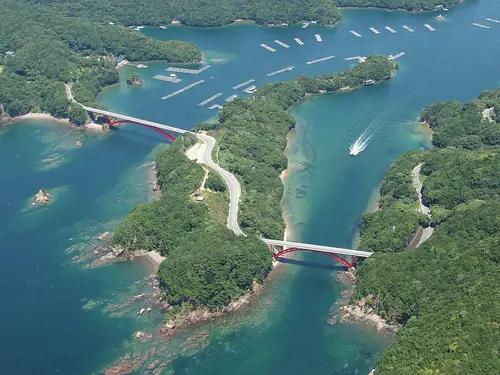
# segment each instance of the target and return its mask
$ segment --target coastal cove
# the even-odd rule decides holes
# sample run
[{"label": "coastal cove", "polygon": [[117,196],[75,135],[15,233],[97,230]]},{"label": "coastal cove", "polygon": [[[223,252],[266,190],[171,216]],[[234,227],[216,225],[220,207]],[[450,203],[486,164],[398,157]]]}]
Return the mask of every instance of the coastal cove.
[{"label": "coastal cove", "polygon": [[[140,373],[157,360],[166,363],[168,371],[201,375],[273,373],[302,374],[367,374],[391,340],[367,327],[327,323],[344,287],[335,279],[341,268],[325,257],[309,254],[284,260],[261,294],[248,309],[199,327],[193,327],[168,341],[143,341],[136,339],[136,332],[154,333],[164,318],[154,312],[136,315],[147,304],[139,302],[121,314],[109,313],[108,305],[148,292],[149,266],[142,260],[100,268],[82,269],[82,263],[72,264],[71,257],[91,251],[99,234],[114,230],[134,205],[152,200],[149,164],[166,145],[160,135],[130,124],[106,135],[75,132],[48,121],[24,120],[19,124],[0,129],[0,148],[10,156],[0,162],[0,172],[9,177],[0,192],[10,198],[0,206],[0,223],[13,231],[0,235],[0,249],[19,249],[4,257],[2,281],[8,288],[4,301],[16,314],[8,317],[6,335],[19,338],[1,348],[10,355],[3,370],[16,375],[31,372],[84,374],[100,372],[124,358],[142,357],[154,347],[158,354],[149,354],[135,373]],[[318,75],[355,66],[343,57],[405,51],[399,73],[390,81],[351,92],[314,96],[288,111],[298,121],[287,150],[288,168],[284,189],[284,209],[291,239],[314,243],[349,247],[370,197],[390,163],[405,151],[429,147],[428,136],[417,122],[421,108],[436,100],[457,99],[465,101],[474,99],[481,90],[494,88],[499,85],[496,43],[499,39],[498,29],[482,30],[471,27],[470,23],[489,16],[500,19],[500,8],[496,2],[486,0],[475,4],[465,4],[447,13],[447,20],[437,24],[434,14],[411,14],[370,10],[344,10],[344,21],[332,29],[315,26],[265,29],[246,23],[205,30],[181,26],[162,29],[146,28],[142,32],[157,39],[178,39],[198,44],[211,67],[198,77],[182,75],[183,82],[176,85],[153,79],[156,74],[166,74],[167,63],[153,62],[141,70],[128,65],[120,70],[120,84],[107,88],[97,100],[111,110],[188,129],[214,118],[217,114],[196,104],[221,91],[221,100],[236,92],[231,87],[255,77],[258,87],[267,82],[288,80],[299,74]],[[356,157],[349,157],[349,147],[373,121],[379,128],[364,151]],[[419,32],[376,35],[368,35],[367,24],[383,29],[384,25],[410,24]],[[29,203],[40,187],[55,192],[52,204],[30,210]],[[158,98],[202,78],[206,83],[164,102]],[[271,45],[276,38],[292,45],[271,54],[259,46],[260,42]],[[144,84],[128,88],[125,79],[136,71]],[[265,74],[294,64],[294,71],[268,78]],[[327,62],[305,66],[306,62],[332,54],[337,57]],[[23,350],[35,353],[32,361],[26,361],[22,354]],[[432,34],[421,26],[430,22],[437,30]],[[362,39],[348,33],[352,28],[363,33]],[[299,37],[307,43],[299,48],[292,38]],[[318,44],[313,36],[320,32],[324,41]],[[32,302],[28,305],[21,301],[21,294]],[[74,147],[77,141],[84,143],[82,148]]]}]

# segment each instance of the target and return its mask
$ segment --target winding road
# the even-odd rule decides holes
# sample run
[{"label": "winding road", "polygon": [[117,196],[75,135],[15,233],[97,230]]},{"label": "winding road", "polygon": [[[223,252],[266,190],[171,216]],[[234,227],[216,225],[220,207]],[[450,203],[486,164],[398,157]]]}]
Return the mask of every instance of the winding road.
[{"label": "winding road", "polygon": [[237,218],[239,201],[241,196],[241,187],[239,182],[234,175],[219,166],[212,158],[212,153],[215,146],[216,140],[212,137],[202,133],[195,134],[202,143],[196,145],[191,149],[187,151],[187,156],[192,160],[196,159],[198,163],[204,164],[217,173],[223,178],[229,190],[229,196],[230,198],[227,225],[227,227],[237,235],[245,235],[239,226]]},{"label": "winding road", "polygon": [[[412,181],[418,196],[420,207],[421,212],[430,217],[431,217],[431,212],[429,208],[425,205],[423,201],[422,190],[422,184],[420,180],[420,174],[421,168],[423,163],[419,163],[412,171]],[[415,247],[419,247],[423,242],[430,238],[433,233],[434,229],[430,226],[422,229],[422,234],[418,242]]]},{"label": "winding road", "polygon": [[421,168],[423,163],[420,163],[414,168],[412,172],[412,176],[413,184],[415,188],[418,195],[420,206],[421,212],[429,216],[430,216],[430,209],[426,206],[425,206],[423,202],[422,189],[422,184],[420,180],[420,174]]},{"label": "winding road", "polygon": [[[196,136],[203,143],[193,146],[194,151],[194,155],[190,155],[190,150],[186,152],[187,156],[192,160],[196,159],[198,163],[204,164],[217,173],[223,178],[229,190],[229,194],[230,198],[227,225],[227,227],[237,235],[245,235],[239,226],[237,218],[239,201],[241,196],[241,187],[239,182],[234,175],[219,166],[212,158],[212,153],[216,142],[215,138],[202,133],[197,133]],[[76,101],[73,96],[69,85],[65,84],[66,95],[69,100],[78,104],[88,111],[89,109]],[[179,133],[190,132],[183,129],[180,129]],[[110,112],[105,114],[115,115]],[[122,116],[121,117],[126,118],[126,116]],[[158,124],[154,123],[156,127]],[[104,113],[105,111],[100,111]]]}]

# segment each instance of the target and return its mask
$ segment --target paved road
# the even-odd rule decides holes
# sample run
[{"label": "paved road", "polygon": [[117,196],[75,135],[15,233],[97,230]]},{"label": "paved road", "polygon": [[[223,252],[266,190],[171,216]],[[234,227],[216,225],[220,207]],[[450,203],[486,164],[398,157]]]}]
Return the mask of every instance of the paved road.
[{"label": "paved road", "polygon": [[430,211],[428,207],[424,205],[421,190],[422,192],[422,185],[420,179],[420,175],[421,167],[423,163],[420,163],[414,168],[412,172],[412,176],[413,184],[415,188],[418,195],[420,206],[421,212],[429,216],[430,216]]},{"label": "paved road", "polygon": [[[413,184],[415,188],[418,195],[421,212],[425,214],[430,217],[431,213],[430,209],[424,205],[421,190],[422,192],[422,184],[420,180],[420,175],[421,167],[423,163],[419,163],[412,171],[412,176]],[[418,243],[415,247],[418,247],[425,241],[430,238],[433,233],[434,228],[430,227],[423,228],[422,234]]]},{"label": "paved road", "polygon": [[195,135],[204,142],[204,146],[199,154],[202,158],[202,160],[197,160],[218,173],[224,180],[229,189],[230,200],[228,218],[227,223],[227,227],[233,231],[237,235],[244,235],[239,226],[237,218],[239,201],[241,196],[241,188],[240,184],[233,174],[232,174],[221,167],[212,159],[212,154],[216,141],[214,138],[205,134],[199,133]]},{"label": "paved road", "polygon": [[[227,227],[237,235],[245,235],[239,226],[237,218],[239,201],[241,196],[241,187],[234,175],[225,170],[212,160],[212,154],[216,141],[214,138],[205,134],[199,133],[195,135],[204,143],[202,149],[198,156],[203,160],[197,160],[218,173],[224,180],[229,189],[230,200],[228,216]],[[65,83],[66,93],[68,99],[80,105],[88,111],[132,121],[144,123],[144,124],[179,133],[193,133],[189,131],[153,122],[98,109],[84,106],[76,101],[72,95],[71,88]]]}]

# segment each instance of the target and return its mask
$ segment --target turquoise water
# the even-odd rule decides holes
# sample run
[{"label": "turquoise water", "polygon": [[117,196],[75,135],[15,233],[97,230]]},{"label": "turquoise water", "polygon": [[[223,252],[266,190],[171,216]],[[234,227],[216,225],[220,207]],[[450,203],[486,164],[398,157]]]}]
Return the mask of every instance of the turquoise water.
[{"label": "turquoise water", "polygon": [[[166,348],[159,360],[173,359],[168,368],[176,373],[205,374],[366,374],[389,340],[365,328],[342,325],[329,326],[326,322],[343,287],[335,278],[339,267],[315,253],[282,265],[261,297],[248,312],[228,318],[222,323],[194,329],[167,343],[157,339],[137,346],[131,338],[135,330],[153,330],[160,317],[136,317],[139,304],[113,318],[106,308],[108,301],[114,302],[143,290],[147,267],[139,262],[87,269],[71,258],[90,253],[99,242],[94,237],[107,230],[112,230],[134,204],[150,200],[147,163],[164,144],[162,137],[141,127],[125,126],[109,136],[82,134],[48,121],[27,121],[0,131],[0,173],[3,177],[0,187],[0,248],[3,253],[0,276],[2,287],[2,371],[11,374],[43,373],[86,374],[99,371],[127,353],[140,354],[151,348]],[[148,63],[148,69],[138,71],[146,81],[144,86],[130,88],[123,84],[108,88],[99,99],[112,110],[188,128],[216,114],[195,104],[221,91],[224,99],[235,92],[230,87],[254,77],[257,85],[273,80],[264,74],[293,64],[296,70],[272,77],[282,81],[300,73],[319,74],[350,67],[343,57],[376,53],[394,54],[404,50],[399,74],[389,82],[350,93],[317,97],[291,109],[299,124],[288,155],[295,165],[286,186],[286,212],[291,215],[293,238],[315,243],[349,247],[360,216],[389,163],[404,151],[428,146],[426,133],[415,122],[422,107],[436,100],[471,100],[482,90],[500,86],[500,26],[492,23],[489,30],[472,27],[472,21],[487,24],[486,17],[500,19],[500,4],[493,0],[484,0],[462,5],[447,13],[445,21],[437,22],[434,14],[412,14],[364,10],[344,10],[344,20],[337,28],[299,27],[264,29],[245,24],[207,30],[194,28],[145,29],[145,34],[160,39],[191,40],[200,46],[212,67],[198,76],[190,76],[177,85],[150,79],[168,66],[162,63]],[[355,158],[348,156],[348,147],[373,121],[380,126],[365,150]],[[40,187],[55,192],[55,201],[46,208],[30,207],[31,199]],[[165,102],[158,98],[199,79],[207,82]],[[333,54],[336,58],[327,62],[307,66],[304,62]],[[273,44],[275,38],[291,45],[287,50]],[[273,54],[258,46],[263,42],[277,49]],[[128,66],[120,71],[123,79],[135,68]],[[386,24],[398,31],[393,36],[383,28]],[[404,23],[415,29],[413,34],[400,28]],[[424,29],[424,22],[435,26],[435,33]],[[368,31],[369,25],[382,31],[378,36]],[[299,37],[307,44],[299,47],[292,38]],[[355,29],[364,36],[359,39],[348,33]],[[195,336],[196,348],[189,347],[189,337]],[[320,33],[324,42],[316,43],[314,33]],[[74,146],[78,139],[85,144],[81,149]],[[157,358],[151,357],[143,363],[147,365]]]}]

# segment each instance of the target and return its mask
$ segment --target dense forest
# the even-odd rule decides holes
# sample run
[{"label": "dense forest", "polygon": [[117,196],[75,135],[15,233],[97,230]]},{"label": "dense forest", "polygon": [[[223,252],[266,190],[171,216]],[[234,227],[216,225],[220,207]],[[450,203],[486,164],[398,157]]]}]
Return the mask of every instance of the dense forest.
[{"label": "dense forest", "polygon": [[99,22],[112,22],[125,25],[150,25],[154,26],[167,25],[176,20],[186,25],[202,27],[209,27],[227,25],[238,19],[253,20],[262,25],[286,23],[294,23],[315,20],[322,24],[333,24],[342,19],[333,0],[312,0],[305,2],[297,0],[219,0],[208,2],[204,0],[146,0],[138,2],[133,0],[60,0],[56,1],[46,0],[39,0],[35,2],[47,4],[69,14],[82,14]]},{"label": "dense forest", "polygon": [[[500,367],[500,290],[497,284],[500,277],[500,142],[484,142],[484,134],[498,131],[499,125],[496,113],[500,108],[500,89],[482,93],[477,100],[464,104],[454,102],[436,103],[422,110],[422,118],[430,123],[439,139],[432,151],[410,152],[397,159],[388,171],[381,186],[381,210],[375,213],[364,215],[362,223],[362,240],[359,247],[377,252],[360,265],[355,299],[368,297],[370,305],[384,318],[403,325],[394,343],[384,351],[377,366],[377,374],[495,374]],[[427,219],[417,212],[418,198],[412,183],[412,170],[418,163],[423,163],[420,177],[423,182],[422,195],[431,208],[431,218]],[[419,225],[430,225],[436,228],[432,237],[415,250],[407,248],[409,240]],[[480,141],[472,143],[460,140],[478,134]]]},{"label": "dense forest", "polygon": [[451,146],[459,148],[474,149],[478,147],[500,145],[500,117],[492,108],[500,108],[500,89],[493,91],[488,91],[481,94],[477,100],[463,104],[455,101],[447,102],[438,102],[424,109],[421,115],[421,121],[427,122],[434,132],[433,140],[433,144],[438,147],[446,147]]},{"label": "dense forest", "polygon": [[115,244],[128,249],[142,249],[158,251],[167,258],[161,265],[158,273],[169,302],[175,306],[186,304],[193,307],[204,306],[211,308],[224,306],[250,289],[254,281],[261,282],[270,270],[272,255],[265,244],[254,236],[236,236],[211,214],[207,205],[196,201],[192,195],[198,188],[203,178],[204,172],[201,166],[188,160],[184,153],[185,149],[194,144],[193,136],[185,135],[177,140],[157,156],[158,183],[163,187],[161,198],[153,203],[138,205],[120,225],[116,231],[113,240]]},{"label": "dense forest", "polygon": [[282,238],[284,230],[280,204],[283,188],[279,175],[287,166],[287,161],[283,153],[286,143],[286,135],[296,122],[286,111],[291,105],[320,90],[336,91],[343,88],[360,86],[367,79],[380,80],[387,79],[396,65],[384,56],[377,55],[349,70],[317,77],[301,76],[284,83],[274,83],[263,86],[250,98],[238,99],[225,105],[218,122],[202,124],[198,128],[209,129],[218,140],[218,158],[222,166],[236,175],[242,184],[242,197],[239,214],[241,228],[248,236],[236,236],[226,228],[227,202],[223,197],[227,194],[223,180],[211,172],[205,186],[209,191],[204,203],[197,202],[192,195],[198,188],[204,173],[202,168],[185,157],[184,150],[196,141],[185,135],[177,140],[157,156],[158,183],[162,188],[162,196],[158,201],[137,206],[117,228],[113,239],[114,245],[128,250],[141,249],[159,252],[167,258],[161,265],[158,273],[169,302],[175,306],[204,307],[213,308],[224,306],[249,289],[254,281],[261,281],[270,270],[272,255],[257,234],[263,234],[271,238]]},{"label": "dense forest", "polygon": [[100,24],[79,17],[66,15],[61,11],[57,11],[52,7],[34,3],[0,0],[0,67],[0,116],[17,116],[33,111],[50,113],[57,117],[69,117],[77,122],[81,115],[80,110],[69,105],[63,83],[72,84],[74,97],[83,104],[94,104],[96,96],[104,86],[118,82],[118,75],[115,68],[116,58],[123,57],[132,60],[166,60],[172,62],[192,62],[201,60],[201,51],[191,43],[172,41],[162,42],[153,40],[121,26]]},{"label": "dense forest", "polygon": [[124,25],[149,25],[153,26],[168,25],[174,20],[190,26],[209,27],[227,25],[238,19],[253,20],[258,24],[265,25],[286,23],[290,24],[302,21],[316,21],[323,25],[334,24],[342,19],[336,6],[351,7],[378,7],[387,9],[432,10],[437,5],[451,6],[457,4],[463,0],[311,0],[306,2],[298,0],[219,0],[208,2],[204,0],[146,0],[138,2],[133,0],[31,0],[31,2],[46,4],[69,15],[80,14],[97,22],[111,22]]},{"label": "dense forest", "polygon": [[441,5],[448,7],[458,4],[465,0],[336,0],[336,5],[340,7],[374,7],[393,10],[402,9],[410,11],[423,11],[433,10],[437,5]]}]

